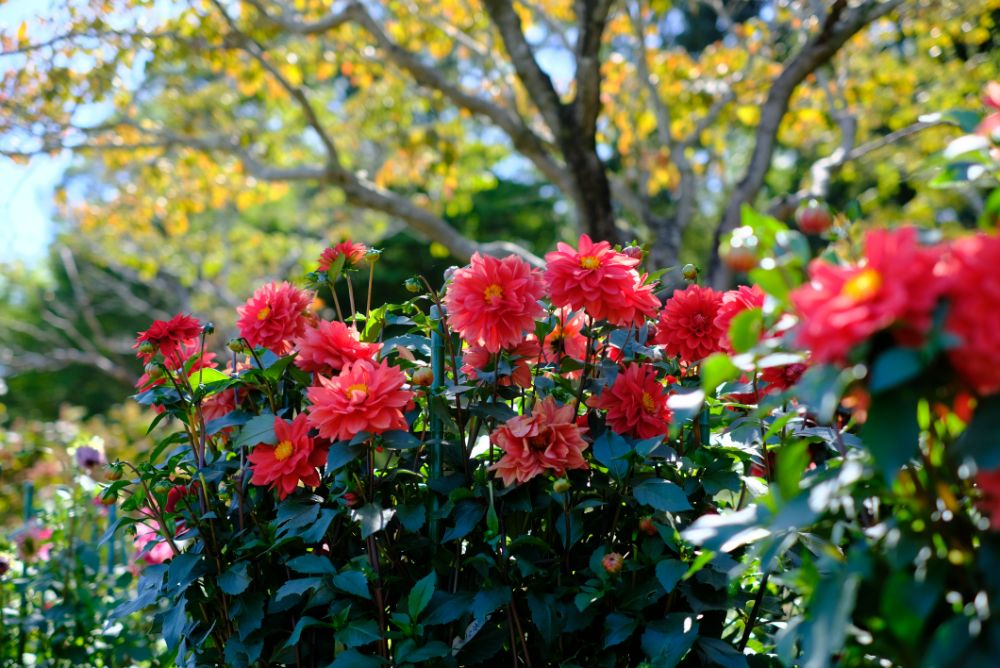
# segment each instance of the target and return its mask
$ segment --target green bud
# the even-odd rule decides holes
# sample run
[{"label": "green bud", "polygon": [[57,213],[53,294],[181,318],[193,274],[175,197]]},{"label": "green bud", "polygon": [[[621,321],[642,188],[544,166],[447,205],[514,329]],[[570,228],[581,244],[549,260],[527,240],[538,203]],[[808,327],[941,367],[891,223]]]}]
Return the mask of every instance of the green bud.
[{"label": "green bud", "polygon": [[558,493],[563,494],[569,491],[571,487],[571,484],[569,480],[565,478],[561,478],[556,480],[553,484],[553,490]]},{"label": "green bud", "polygon": [[238,338],[234,338],[227,343],[227,347],[234,353],[242,353],[246,351],[246,347],[242,339]]},{"label": "green bud", "polygon": [[411,293],[417,294],[423,291],[423,287],[421,282],[415,278],[410,278],[405,281],[404,285],[406,290]]},{"label": "green bud", "polygon": [[698,267],[692,264],[686,264],[682,269],[682,274],[685,279],[689,281],[693,281],[697,280],[699,272]]},{"label": "green bud", "polygon": [[151,341],[143,341],[138,347],[139,353],[146,355],[150,355],[155,353],[156,349],[154,345]]},{"label": "green bud", "polygon": [[369,248],[366,252],[364,258],[367,264],[371,266],[375,264],[381,259],[382,251],[374,248]]}]

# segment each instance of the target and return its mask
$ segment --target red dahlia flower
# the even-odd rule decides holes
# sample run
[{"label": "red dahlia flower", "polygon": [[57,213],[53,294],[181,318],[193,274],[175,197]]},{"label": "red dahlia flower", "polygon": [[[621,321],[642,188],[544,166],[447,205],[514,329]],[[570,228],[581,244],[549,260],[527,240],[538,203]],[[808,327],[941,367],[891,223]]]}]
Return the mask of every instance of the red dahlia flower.
[{"label": "red dahlia flower", "polygon": [[275,416],[274,428],[277,445],[257,444],[248,457],[252,472],[251,484],[260,486],[269,485],[278,492],[279,498],[283,499],[293,492],[300,481],[306,486],[315,487],[321,483],[317,468],[325,465],[327,458],[327,446],[319,443],[309,436],[310,424],[306,414],[300,414],[291,422]]},{"label": "red dahlia flower", "polygon": [[328,271],[333,264],[337,261],[340,256],[345,256],[345,265],[357,266],[363,262],[368,248],[363,243],[355,243],[348,239],[331,247],[326,248],[322,253],[318,261],[318,267],[319,271],[324,272]]},{"label": "red dahlia flower", "polygon": [[643,285],[646,276],[640,276],[635,269],[641,260],[615,251],[607,241],[593,243],[589,236],[585,234],[579,238],[578,250],[563,242],[557,243],[557,250],[546,254],[545,282],[553,304],[558,307],[583,308],[592,318],[606,320],[617,326],[640,325],[645,317],[653,314],[659,305],[650,285]]},{"label": "red dahlia flower", "polygon": [[1000,238],[994,235],[979,234],[957,240],[953,245],[953,274],[948,291],[951,302],[944,328],[960,340],[959,345],[948,352],[953,366],[970,387],[983,397],[1000,391],[1000,309],[996,308],[1000,300]]},{"label": "red dahlia flower", "polygon": [[936,249],[921,247],[918,242],[916,228],[906,227],[894,231],[874,230],[868,233],[865,243],[865,259],[861,265],[841,267],[816,259],[809,266],[810,282],[793,291],[791,298],[802,319],[798,337],[799,343],[809,349],[815,361],[824,363],[845,361],[850,350],[878,332],[896,324],[898,338],[908,345],[917,345],[930,326],[933,309],[946,285],[934,272],[941,253]]},{"label": "red dahlia flower", "polygon": [[754,285],[752,286],[741,286],[736,289],[723,293],[717,316],[714,323],[721,331],[721,335],[719,344],[724,352],[733,352],[729,336],[729,329],[733,319],[741,313],[747,310],[764,307],[765,295],[760,286]]},{"label": "red dahlia flower", "polygon": [[656,369],[650,366],[634,363],[628,365],[619,373],[611,386],[605,387],[601,394],[590,399],[587,404],[593,408],[606,410],[606,424],[617,433],[645,439],[668,434],[672,413],[668,407],[664,388],[656,378]]},{"label": "red dahlia flower", "polygon": [[764,394],[786,390],[794,386],[808,368],[808,365],[804,363],[793,363],[791,364],[774,366],[763,369],[760,375],[760,379],[765,385],[762,391]]},{"label": "red dahlia flower", "polygon": [[[158,351],[168,360],[175,356],[189,344],[195,342],[202,332],[202,325],[199,320],[189,315],[179,313],[167,321],[155,320],[147,330],[139,333],[132,349],[139,349],[135,355],[140,358],[146,363],[150,362]],[[152,345],[153,351],[144,353],[140,348],[147,342]]]},{"label": "red dahlia flower", "polygon": [[253,347],[262,346],[279,355],[287,354],[292,349],[292,340],[302,335],[307,323],[306,312],[312,304],[312,293],[298,289],[286,282],[267,284],[258,289],[246,303],[237,309],[240,316],[237,323],[241,336]]},{"label": "red dahlia flower", "polygon": [[321,321],[314,327],[306,327],[303,334],[294,341],[298,354],[294,364],[306,371],[329,375],[339,371],[348,364],[359,359],[374,360],[381,349],[381,343],[362,343],[357,330],[338,321]]},{"label": "red dahlia flower", "polygon": [[[507,386],[513,383],[524,388],[530,388],[533,383],[531,365],[537,360],[540,353],[540,347],[536,340],[531,339],[523,342],[508,351],[508,361],[513,371],[508,375],[502,375],[497,382],[502,386]],[[463,364],[461,371],[466,374],[469,379],[476,380],[479,376],[478,371],[493,372],[495,369],[492,363],[494,355],[481,346],[472,346],[463,356]]]},{"label": "red dahlia flower", "polygon": [[404,430],[408,428],[402,412],[411,400],[414,393],[401,389],[406,381],[402,370],[391,366],[384,360],[379,365],[363,358],[344,367],[339,376],[332,379],[318,377],[320,385],[309,388],[308,397],[312,405],[307,408],[310,423],[319,430],[320,436],[333,440],[349,440],[362,431],[376,434],[391,430]]},{"label": "red dahlia flower", "polygon": [[982,492],[982,497],[977,505],[982,512],[989,516],[991,528],[995,530],[1000,530],[1000,468],[988,471],[979,471],[976,476],[976,484]]},{"label": "red dahlia flower", "polygon": [[682,290],[676,290],[666,302],[657,322],[657,332],[654,342],[663,345],[668,355],[677,356],[684,362],[691,364],[697,362],[722,349],[720,341],[726,333],[716,322],[722,303],[722,295],[711,289],[693,284]]},{"label": "red dahlia flower", "polygon": [[457,270],[444,298],[444,303],[448,312],[448,324],[470,344],[482,346],[491,354],[524,341],[524,331],[534,331],[535,320],[545,312],[538,301],[543,295],[543,287],[539,273],[518,257],[510,256],[501,259],[476,253],[468,266]]},{"label": "red dahlia flower", "polygon": [[549,470],[560,476],[568,469],[588,468],[581,452],[589,446],[583,438],[586,428],[577,427],[574,417],[574,409],[571,405],[558,406],[553,397],[549,396],[535,406],[530,416],[524,415],[512,418],[495,430],[490,437],[491,441],[503,450],[505,454],[491,469],[497,471],[507,486],[517,483],[523,483]]}]

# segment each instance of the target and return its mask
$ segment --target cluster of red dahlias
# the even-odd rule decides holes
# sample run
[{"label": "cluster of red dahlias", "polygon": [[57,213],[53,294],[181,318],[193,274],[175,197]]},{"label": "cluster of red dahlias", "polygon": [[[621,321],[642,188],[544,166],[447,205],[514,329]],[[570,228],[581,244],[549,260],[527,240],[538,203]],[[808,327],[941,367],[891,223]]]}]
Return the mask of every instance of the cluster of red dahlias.
[{"label": "cluster of red dahlias", "polygon": [[981,233],[951,242],[921,245],[916,228],[906,227],[895,230],[874,230],[866,236],[863,259],[852,265],[836,265],[817,259],[809,267],[809,282],[792,293],[792,300],[801,319],[797,341],[811,352],[814,361],[844,365],[862,353],[862,346],[877,334],[887,334],[901,347],[922,348],[932,325],[936,310],[944,302],[948,311],[942,328],[954,340],[947,355],[960,380],[981,397],[1000,391],[1000,312],[993,308],[1000,296],[1000,237]]},{"label": "cluster of red dahlias", "polygon": [[[546,256],[546,268],[539,271],[517,257],[496,258],[475,254],[469,265],[455,272],[444,298],[450,328],[458,332],[468,346],[462,370],[471,381],[486,378],[500,386],[532,387],[532,370],[542,366],[560,369],[566,357],[577,362],[565,376],[578,379],[585,365],[603,354],[620,365],[618,372],[600,394],[588,398],[588,407],[606,412],[606,424],[616,432],[640,439],[667,435],[671,420],[665,379],[651,363],[628,360],[622,349],[588,337],[587,331],[603,324],[636,332],[655,319],[655,332],[650,340],[685,367],[693,366],[712,353],[731,350],[727,334],[732,319],[746,309],[763,307],[764,293],[756,286],[722,293],[695,285],[674,292],[662,307],[646,274],[638,273],[642,253],[617,251],[607,242],[594,243],[587,235],[581,235],[577,249],[564,243]],[[586,466],[578,446],[569,448],[566,443],[584,444],[582,428],[574,427],[576,416],[551,402],[496,429],[491,440],[506,453],[495,467],[507,484],[525,481],[547,470],[557,473]],[[540,344],[534,335],[537,320],[554,317],[555,324]],[[547,296],[555,312],[551,317],[539,301]],[[574,429],[580,429],[572,438],[565,435]]]}]

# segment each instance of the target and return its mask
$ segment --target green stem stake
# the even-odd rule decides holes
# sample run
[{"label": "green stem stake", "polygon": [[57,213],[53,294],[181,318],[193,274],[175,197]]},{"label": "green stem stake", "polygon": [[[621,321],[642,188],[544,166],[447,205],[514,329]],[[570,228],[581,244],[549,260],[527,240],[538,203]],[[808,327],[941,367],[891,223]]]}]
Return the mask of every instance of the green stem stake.
[{"label": "green stem stake", "polygon": [[[445,381],[444,360],[444,343],[440,308],[434,304],[430,309],[430,317],[434,324],[431,334],[431,365],[433,374],[430,397],[437,396]],[[439,479],[442,475],[442,455],[443,421],[437,416],[435,411],[431,411],[430,416],[431,435],[430,448],[431,471],[430,476],[431,480]],[[439,500],[436,494],[432,494],[429,527],[432,540],[436,541],[440,539],[438,514],[439,508]]]},{"label": "green stem stake", "polygon": [[[26,647],[26,632],[24,624],[27,617],[27,574],[28,568],[26,560],[22,565],[22,576],[26,582],[21,585],[21,595],[19,621],[18,648],[18,652],[17,656],[19,660],[23,660]],[[33,513],[33,505],[34,487],[32,481],[26,481],[23,485],[23,497],[24,519],[26,525],[32,519]]]}]

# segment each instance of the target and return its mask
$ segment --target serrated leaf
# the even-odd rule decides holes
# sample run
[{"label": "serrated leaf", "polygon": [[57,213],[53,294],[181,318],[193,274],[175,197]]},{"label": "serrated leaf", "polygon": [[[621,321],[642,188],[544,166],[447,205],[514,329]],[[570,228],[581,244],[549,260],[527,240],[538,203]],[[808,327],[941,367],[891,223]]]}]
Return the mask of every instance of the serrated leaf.
[{"label": "serrated leaf", "polygon": [[329,558],[315,554],[306,554],[294,558],[285,563],[287,567],[296,572],[306,575],[321,575],[334,574],[336,570]]},{"label": "serrated leaf", "polygon": [[666,592],[671,593],[688,569],[688,565],[678,560],[672,559],[666,559],[657,563],[655,570],[657,580]]},{"label": "serrated leaf", "polygon": [[337,641],[350,648],[366,645],[380,640],[381,638],[377,623],[373,620],[370,619],[354,621],[336,632],[335,636]]},{"label": "serrated leaf", "polygon": [[480,624],[485,623],[487,617],[498,608],[511,600],[511,591],[509,587],[496,587],[489,589],[480,591],[474,596],[472,604],[472,609],[474,617]]},{"label": "serrated leaf", "polygon": [[354,520],[360,523],[361,527],[361,536],[363,539],[379,531],[384,530],[395,513],[394,509],[384,509],[379,506],[370,503],[352,512]]},{"label": "serrated leaf", "polygon": [[621,643],[628,639],[635,631],[639,625],[639,621],[637,618],[615,612],[608,615],[605,621],[605,631],[604,648],[612,647]]},{"label": "serrated leaf", "polygon": [[430,601],[435,589],[436,575],[433,571],[417,582],[410,591],[408,597],[408,611],[411,619],[415,621],[419,618],[420,613],[424,610]]},{"label": "serrated leaf", "polygon": [[370,599],[371,595],[366,577],[362,572],[354,570],[347,570],[335,575],[332,579],[332,583],[335,588],[350,594],[366,599]]},{"label": "serrated leaf", "polygon": [[233,447],[236,449],[247,446],[253,446],[261,443],[270,444],[274,444],[276,440],[274,429],[275,416],[270,414],[263,414],[255,417],[246,422],[240,432],[239,436],[235,442]]},{"label": "serrated leaf", "polygon": [[232,566],[219,576],[217,582],[221,590],[225,593],[232,596],[236,596],[243,593],[249,586],[251,581],[248,575],[248,566],[247,562],[238,562]]}]

